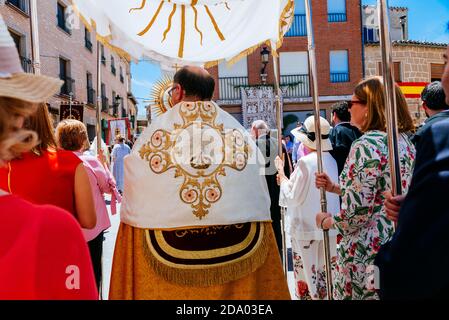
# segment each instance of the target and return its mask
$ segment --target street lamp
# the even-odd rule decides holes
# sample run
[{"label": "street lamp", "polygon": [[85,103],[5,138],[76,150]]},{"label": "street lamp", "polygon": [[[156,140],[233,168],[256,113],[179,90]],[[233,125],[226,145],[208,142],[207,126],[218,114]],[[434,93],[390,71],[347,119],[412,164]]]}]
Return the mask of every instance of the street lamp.
[{"label": "street lamp", "polygon": [[263,65],[261,72],[261,80],[262,84],[266,84],[267,78],[266,69],[267,65],[269,62],[269,58],[270,52],[267,47],[263,47],[262,51],[260,52],[261,56],[262,65]]},{"label": "street lamp", "polygon": [[121,98],[121,96],[117,94],[114,98],[114,108],[113,112],[116,117],[118,117],[118,107],[121,103],[122,96]]}]

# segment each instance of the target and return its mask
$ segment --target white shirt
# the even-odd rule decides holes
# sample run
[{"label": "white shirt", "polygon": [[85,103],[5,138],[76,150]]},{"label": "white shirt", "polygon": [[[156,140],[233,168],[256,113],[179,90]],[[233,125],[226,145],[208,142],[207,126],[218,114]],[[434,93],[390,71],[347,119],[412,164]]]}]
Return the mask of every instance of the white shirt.
[{"label": "white shirt", "polygon": [[[289,180],[284,180],[281,185],[280,200],[280,205],[287,208],[287,225],[290,227],[288,231],[293,239],[300,240],[323,240],[323,235],[322,230],[316,226],[316,214],[321,211],[320,200],[320,190],[315,187],[315,174],[317,171],[317,156],[316,152],[312,152],[299,160],[296,168]],[[338,170],[336,162],[329,152],[323,152],[323,168],[332,181],[338,181]],[[327,211],[333,215],[337,214],[340,210],[340,201],[338,195],[331,193],[326,193],[327,203]],[[330,236],[336,235],[336,230],[330,230]]]}]

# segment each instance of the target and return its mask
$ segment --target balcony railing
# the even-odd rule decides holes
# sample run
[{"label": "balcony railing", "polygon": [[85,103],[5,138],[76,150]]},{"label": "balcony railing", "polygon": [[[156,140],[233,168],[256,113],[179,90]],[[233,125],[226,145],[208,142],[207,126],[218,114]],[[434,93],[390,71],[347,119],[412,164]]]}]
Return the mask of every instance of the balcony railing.
[{"label": "balcony railing", "polygon": [[20,57],[21,63],[23,68],[26,73],[33,73],[33,70],[32,63],[31,59],[24,57]]},{"label": "balcony railing", "polygon": [[15,7],[24,13],[29,14],[29,0],[8,0],[4,3],[9,4]]},{"label": "balcony railing", "polygon": [[294,20],[291,27],[285,36],[288,37],[308,36],[307,35],[306,16],[302,14],[295,14],[294,19]]},{"label": "balcony railing", "polygon": [[127,118],[128,117],[127,112],[125,108],[122,108],[122,110],[121,114],[122,112],[121,117],[123,118]]},{"label": "balcony railing", "polygon": [[101,57],[101,63],[104,65],[106,65],[106,58],[103,54]]},{"label": "balcony railing", "polygon": [[64,77],[60,76],[60,79],[64,81],[64,83],[61,88],[61,92],[60,90],[61,95],[70,95],[70,93],[75,94],[75,80],[71,78],[67,77]]},{"label": "balcony railing", "polygon": [[308,74],[302,74],[300,75],[284,75],[280,77],[280,83],[283,93],[284,97],[289,98],[306,97],[310,97],[310,83]]},{"label": "balcony railing", "polygon": [[92,88],[88,87],[87,90],[87,102],[90,104],[95,104],[96,94],[96,90],[95,90]]},{"label": "balcony railing", "polygon": [[92,40],[90,40],[86,38],[85,39],[85,46],[88,50],[92,52],[93,45],[91,41]]},{"label": "balcony railing", "polygon": [[335,73],[331,72],[330,75],[330,79],[331,83],[340,83],[349,82],[349,74],[348,72],[342,73]]},{"label": "balcony railing", "polygon": [[347,17],[346,13],[329,13],[328,16],[328,22],[332,23],[337,22],[345,22],[347,21]]},{"label": "balcony railing", "polygon": [[240,87],[244,86],[248,86],[248,77],[220,77],[219,80],[219,98],[222,100],[237,100],[241,99],[241,94]]},{"label": "balcony railing", "polygon": [[102,97],[102,112],[104,112],[108,113],[109,111],[109,99],[107,97],[103,96]]},{"label": "balcony railing", "polygon": [[112,66],[111,64],[111,73],[114,75],[116,75],[116,70],[115,66]]},{"label": "balcony railing", "polygon": [[121,73],[120,78],[121,83],[124,83],[124,77]]},{"label": "balcony railing", "polygon": [[119,116],[118,113],[118,107],[117,105],[113,105],[112,108],[112,113],[113,117],[117,117],[116,118]]}]

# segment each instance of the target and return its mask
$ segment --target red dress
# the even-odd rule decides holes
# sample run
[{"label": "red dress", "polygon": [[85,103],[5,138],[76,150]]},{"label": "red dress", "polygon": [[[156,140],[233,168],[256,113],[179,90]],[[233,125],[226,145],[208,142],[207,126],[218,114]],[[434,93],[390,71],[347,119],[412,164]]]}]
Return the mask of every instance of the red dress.
[{"label": "red dress", "polygon": [[6,299],[19,300],[97,300],[98,296],[88,248],[78,223],[71,215],[62,209],[51,206],[37,206],[12,195],[0,196],[0,300]]},{"label": "red dress", "polygon": [[10,162],[10,167],[0,168],[0,188],[31,202],[35,204],[50,204],[64,209],[77,217],[74,198],[74,187],[76,167],[82,162],[73,152],[67,151],[59,150],[55,152],[46,151],[40,156],[30,153],[23,154],[22,158],[14,160]]}]

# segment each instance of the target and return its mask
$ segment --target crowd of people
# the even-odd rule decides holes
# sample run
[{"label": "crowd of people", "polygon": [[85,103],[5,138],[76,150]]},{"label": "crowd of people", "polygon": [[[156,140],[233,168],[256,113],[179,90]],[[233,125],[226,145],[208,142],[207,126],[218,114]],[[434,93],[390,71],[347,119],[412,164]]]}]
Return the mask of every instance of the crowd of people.
[{"label": "crowd of people", "polygon": [[[102,253],[104,233],[111,225],[104,194],[111,195],[111,212],[115,214],[117,204],[121,202],[121,224],[115,248],[109,298],[117,299],[289,299],[290,295],[281,260],[286,254],[283,242],[282,208],[286,208],[286,217],[293,253],[296,298],[318,300],[327,298],[323,229],[329,231],[334,300],[358,300],[448,297],[449,280],[445,272],[449,267],[447,227],[449,219],[445,193],[449,184],[449,66],[445,71],[442,81],[429,84],[422,93],[422,102],[429,119],[416,131],[405,99],[399,87],[395,87],[399,136],[398,141],[402,195],[392,196],[383,80],[379,77],[366,78],[356,86],[351,101],[336,103],[332,110],[332,126],[326,119],[310,115],[286,136],[282,156],[278,156],[278,141],[264,121],[256,121],[249,132],[211,100],[215,86],[213,77],[203,68],[188,66],[177,71],[170,94],[174,107],[146,130],[131,149],[119,135],[109,157],[103,152],[92,156],[86,126],[77,120],[64,120],[54,129],[45,103],[61,86],[61,80],[24,73],[13,41],[0,19],[0,211],[3,221],[0,227],[0,299],[98,299],[102,280]],[[315,121],[320,121],[323,173],[318,173]],[[326,192],[327,212],[320,212],[321,188]],[[204,142],[197,134],[197,128],[206,128]],[[379,283],[372,284],[372,269]],[[185,150],[191,151],[187,159],[183,158]],[[415,282],[424,272],[427,278]]]}]

